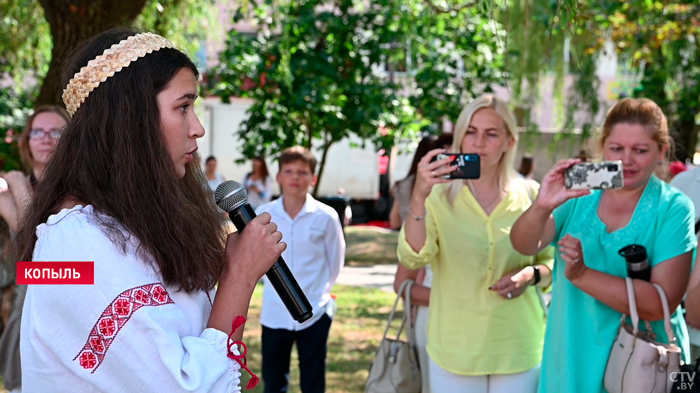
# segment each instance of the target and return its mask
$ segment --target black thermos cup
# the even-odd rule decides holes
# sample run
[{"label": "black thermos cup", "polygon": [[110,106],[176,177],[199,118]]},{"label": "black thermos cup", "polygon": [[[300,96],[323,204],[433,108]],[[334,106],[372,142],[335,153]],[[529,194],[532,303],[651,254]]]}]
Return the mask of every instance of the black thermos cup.
[{"label": "black thermos cup", "polygon": [[651,267],[647,259],[646,247],[637,244],[633,244],[623,248],[618,251],[620,255],[624,257],[627,263],[627,267],[628,275],[630,278],[650,281],[651,273]]}]

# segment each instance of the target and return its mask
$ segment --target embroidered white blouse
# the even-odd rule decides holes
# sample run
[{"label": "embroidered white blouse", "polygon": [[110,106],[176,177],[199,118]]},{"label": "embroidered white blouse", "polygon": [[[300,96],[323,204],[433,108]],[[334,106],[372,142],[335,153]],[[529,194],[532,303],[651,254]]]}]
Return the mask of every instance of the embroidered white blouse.
[{"label": "embroidered white blouse", "polygon": [[37,227],[37,239],[33,261],[95,261],[94,285],[29,285],[23,312],[21,334],[22,389],[27,392],[240,392],[240,365],[227,357],[227,335],[220,331],[206,327],[211,305],[206,293],[187,294],[164,285],[159,275],[136,254],[136,241],[131,241],[124,254],[106,237],[94,219],[93,207],[89,206],[62,210]]}]

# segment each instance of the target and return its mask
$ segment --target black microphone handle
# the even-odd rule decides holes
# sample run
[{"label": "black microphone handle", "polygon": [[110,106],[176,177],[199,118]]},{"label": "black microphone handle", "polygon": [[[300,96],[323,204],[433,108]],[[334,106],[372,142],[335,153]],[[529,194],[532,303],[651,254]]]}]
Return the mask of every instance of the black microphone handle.
[{"label": "black microphone handle", "polygon": [[[301,323],[311,318],[313,314],[313,310],[311,305],[282,257],[280,256],[277,261],[266,274],[267,277],[285,305],[294,320]],[[248,223],[256,216],[255,212],[250,205],[247,203],[229,212],[229,216],[236,228],[242,232]]]}]

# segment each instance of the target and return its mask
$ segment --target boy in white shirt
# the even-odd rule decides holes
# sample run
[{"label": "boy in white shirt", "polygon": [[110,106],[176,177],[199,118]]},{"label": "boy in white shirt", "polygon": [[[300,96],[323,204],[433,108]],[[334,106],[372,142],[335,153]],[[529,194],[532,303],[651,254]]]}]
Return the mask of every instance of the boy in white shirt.
[{"label": "boy in white shirt", "polygon": [[330,298],[330,292],[344,263],[345,243],[338,215],[334,209],[316,200],[308,194],[309,188],[314,186],[317,180],[315,173],[317,161],[308,149],[296,146],[284,150],[279,158],[279,172],[276,178],[282,190],[282,196],[276,200],[262,205],[256,209],[257,214],[269,212],[288,246],[282,255],[313,307],[313,318],[301,324],[293,320],[266,277],[261,316],[262,332],[262,375],[266,393],[288,392],[290,359],[292,346],[296,341],[299,358],[300,386],[303,393],[325,393],[325,365],[328,336],[333,315],[334,300]]}]

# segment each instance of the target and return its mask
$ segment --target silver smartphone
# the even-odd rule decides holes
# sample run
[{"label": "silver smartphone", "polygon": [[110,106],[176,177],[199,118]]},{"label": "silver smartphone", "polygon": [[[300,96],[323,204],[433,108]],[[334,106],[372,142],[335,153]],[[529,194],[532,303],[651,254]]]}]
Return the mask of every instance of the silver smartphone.
[{"label": "silver smartphone", "polygon": [[565,173],[565,185],[567,189],[577,190],[594,189],[621,189],[624,185],[622,161],[605,161],[594,163],[584,163],[576,164],[568,168]]}]

